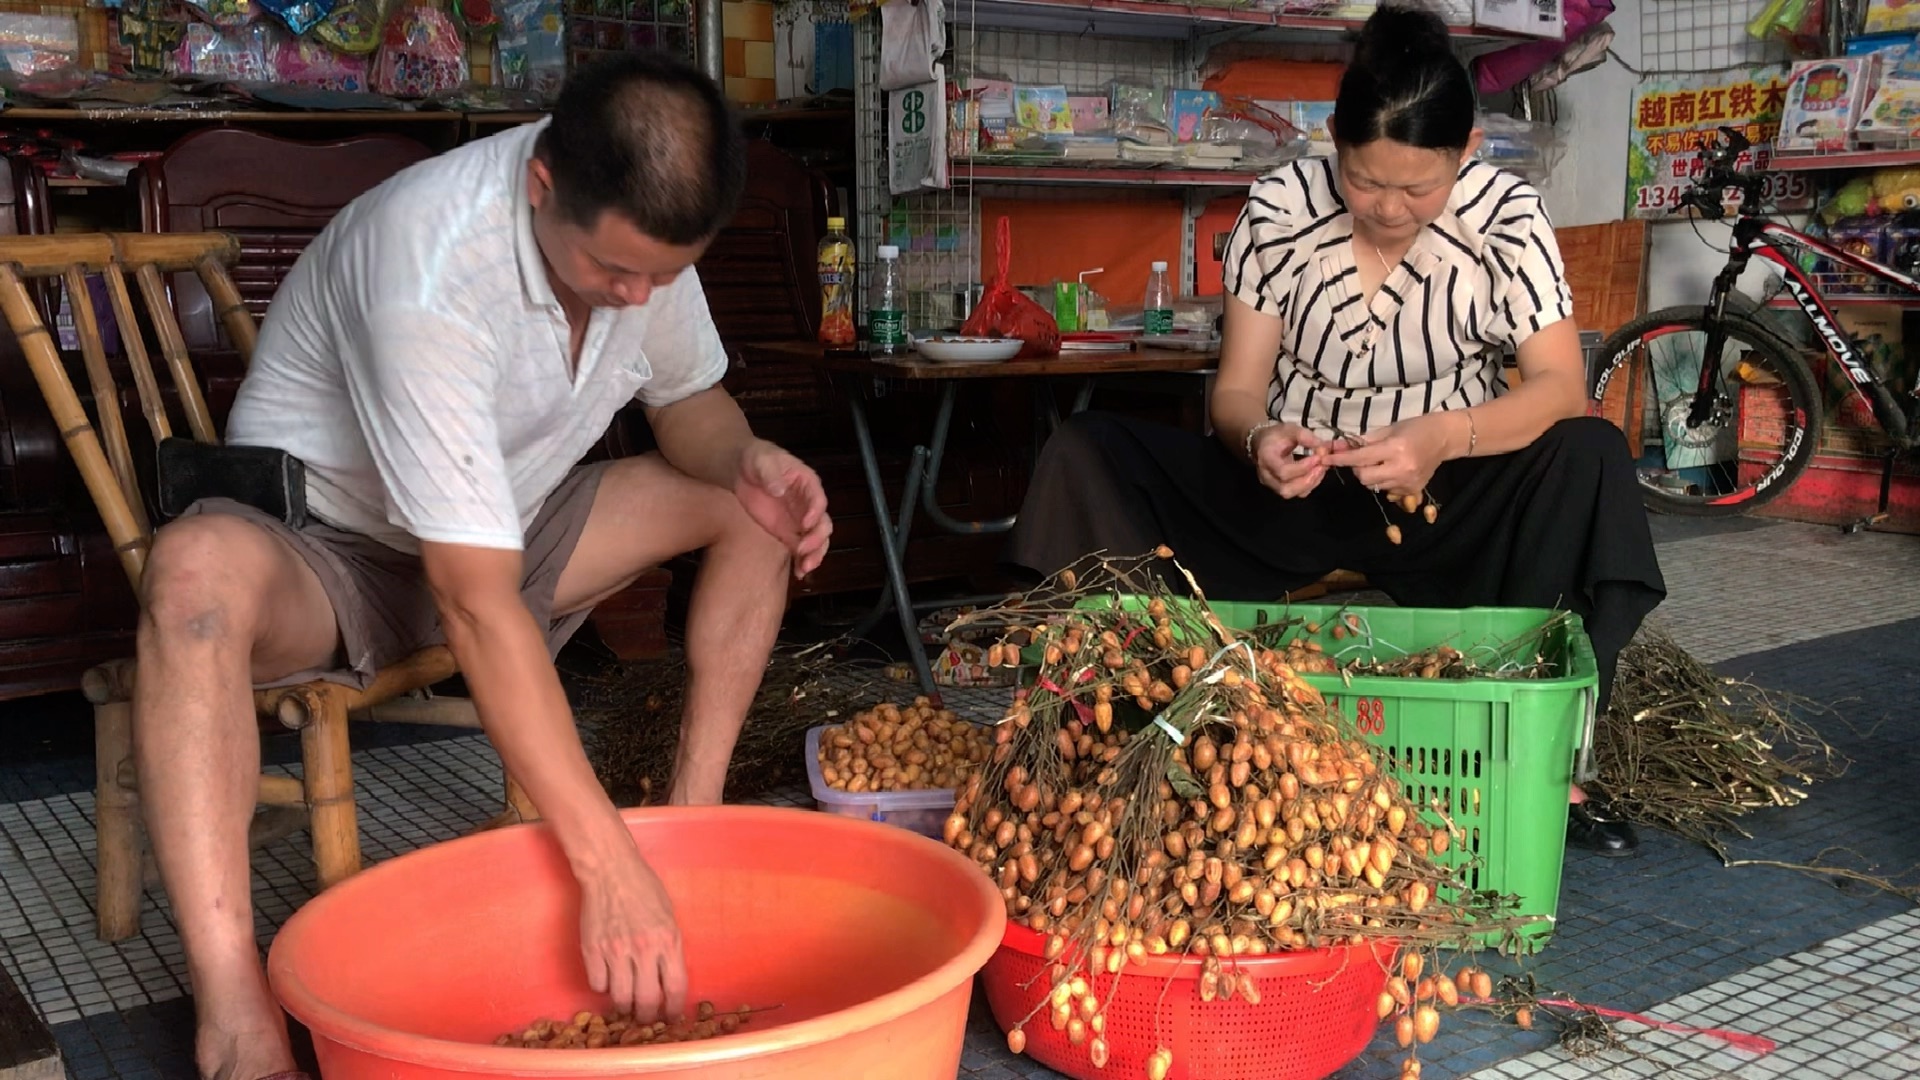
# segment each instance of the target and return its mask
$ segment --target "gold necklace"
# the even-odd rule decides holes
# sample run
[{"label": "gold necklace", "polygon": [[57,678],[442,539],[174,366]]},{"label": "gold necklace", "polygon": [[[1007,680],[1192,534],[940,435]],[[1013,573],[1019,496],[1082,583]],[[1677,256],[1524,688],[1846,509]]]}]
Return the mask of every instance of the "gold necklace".
[{"label": "gold necklace", "polygon": [[1387,276],[1391,276],[1393,269],[1392,265],[1386,260],[1384,254],[1377,244],[1369,240],[1369,246],[1375,251],[1376,257],[1382,266]]}]

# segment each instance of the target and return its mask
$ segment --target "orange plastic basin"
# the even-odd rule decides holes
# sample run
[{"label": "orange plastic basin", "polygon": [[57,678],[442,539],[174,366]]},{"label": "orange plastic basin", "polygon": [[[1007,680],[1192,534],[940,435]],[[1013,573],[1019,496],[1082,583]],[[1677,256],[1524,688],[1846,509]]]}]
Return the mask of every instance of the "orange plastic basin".
[{"label": "orange plastic basin", "polygon": [[370,868],[312,899],[287,922],[271,946],[267,971],[287,1012],[310,1028],[324,1080],[417,1080],[470,1076],[952,1079],[958,1070],[973,977],[997,948],[1005,927],[1005,905],[987,877],[961,854],[903,829],[804,810],[758,807],[635,809],[623,813],[636,841],[669,890],[683,930],[693,1001],[710,1000],[722,1008],[779,1005],[735,1034],[695,1043],[599,1050],[508,1049],[491,1045],[498,1036],[539,1019],[608,1008],[587,986],[579,948],[577,888],[545,825],[518,826],[437,844]]}]

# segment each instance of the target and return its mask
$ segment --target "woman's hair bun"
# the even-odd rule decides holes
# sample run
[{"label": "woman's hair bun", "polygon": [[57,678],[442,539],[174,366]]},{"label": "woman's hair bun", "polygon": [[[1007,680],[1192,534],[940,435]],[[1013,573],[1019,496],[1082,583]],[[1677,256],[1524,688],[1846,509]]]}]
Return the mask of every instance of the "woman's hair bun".
[{"label": "woman's hair bun", "polygon": [[1335,144],[1355,148],[1383,137],[1424,149],[1464,150],[1470,141],[1477,105],[1472,79],[1454,51],[1451,35],[1446,23],[1432,11],[1400,1],[1380,5],[1360,30],[1352,59],[1342,77],[1334,109]]},{"label": "woman's hair bun", "polygon": [[1380,5],[1362,27],[1355,47],[1353,63],[1375,72],[1387,72],[1411,63],[1416,65],[1437,55],[1452,58],[1452,42],[1447,24],[1435,13],[1427,9],[1402,3]]}]

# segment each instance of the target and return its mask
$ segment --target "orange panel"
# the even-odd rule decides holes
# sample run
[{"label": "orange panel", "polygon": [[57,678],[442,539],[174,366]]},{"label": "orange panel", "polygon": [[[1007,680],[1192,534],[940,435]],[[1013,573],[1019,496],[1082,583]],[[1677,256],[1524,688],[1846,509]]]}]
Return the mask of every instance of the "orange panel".
[{"label": "orange panel", "polygon": [[1195,293],[1202,296],[1216,296],[1222,293],[1222,264],[1215,251],[1224,249],[1226,238],[1236,223],[1247,197],[1244,193],[1218,197],[1209,202],[1197,220],[1195,228],[1195,252],[1196,256]]},{"label": "orange panel", "polygon": [[1075,280],[1084,269],[1104,268],[1104,272],[1087,278],[1089,286],[1116,304],[1141,304],[1152,261],[1166,260],[1172,280],[1178,286],[1184,209],[1179,201],[1127,202],[1093,199],[1057,201],[982,199],[979,227],[982,239],[982,281],[990,281],[996,273],[998,255],[995,238],[998,218],[1004,214],[1010,218],[1012,255],[1009,275],[1016,286],[1047,286],[1058,280]]},{"label": "orange panel", "polygon": [[1295,61],[1272,58],[1250,58],[1230,63],[1225,70],[1206,81],[1203,87],[1223,95],[1271,101],[1330,101],[1335,100],[1344,66],[1336,63]]}]

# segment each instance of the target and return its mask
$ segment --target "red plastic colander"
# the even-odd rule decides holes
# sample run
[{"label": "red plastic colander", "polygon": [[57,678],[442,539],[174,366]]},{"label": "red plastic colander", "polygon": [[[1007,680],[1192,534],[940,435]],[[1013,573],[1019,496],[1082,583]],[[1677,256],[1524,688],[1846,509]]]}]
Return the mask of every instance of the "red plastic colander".
[{"label": "red plastic colander", "polygon": [[1086,1045],[1072,1046],[1065,1031],[1055,1031],[1042,1004],[1050,990],[1042,935],[1010,921],[1001,945],[980,974],[992,1014],[1004,1032],[1025,1018],[1026,1055],[1076,1080],[1145,1076],[1148,1059],[1157,1047],[1167,1047],[1174,1057],[1168,1080],[1322,1080],[1358,1056],[1372,1039],[1378,1023],[1375,1008],[1398,944],[1386,942],[1238,958],[1233,964],[1256,979],[1261,1000],[1257,1005],[1238,999],[1203,1003],[1199,994],[1202,958],[1163,956],[1128,965],[1120,976],[1102,975],[1092,981],[1094,995],[1103,1000],[1109,1059],[1103,1070],[1092,1066]]}]

